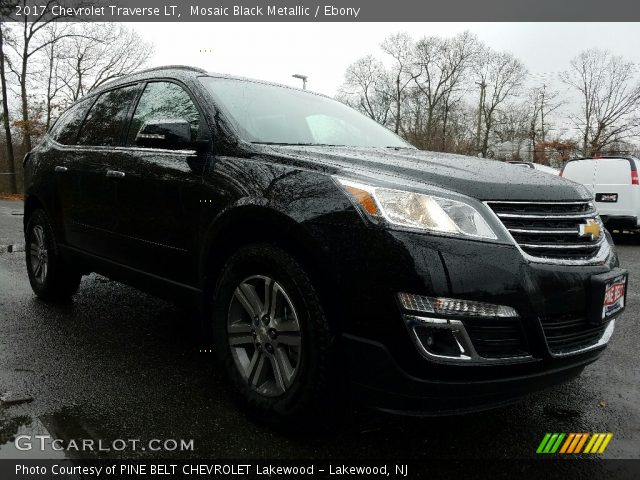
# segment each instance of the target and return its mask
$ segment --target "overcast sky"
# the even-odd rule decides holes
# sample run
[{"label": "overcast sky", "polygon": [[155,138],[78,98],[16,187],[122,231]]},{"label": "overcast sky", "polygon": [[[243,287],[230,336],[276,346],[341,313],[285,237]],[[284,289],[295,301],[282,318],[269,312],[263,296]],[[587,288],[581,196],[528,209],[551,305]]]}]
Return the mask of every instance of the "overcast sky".
[{"label": "overcast sky", "polygon": [[450,36],[465,30],[470,30],[491,47],[512,52],[523,61],[531,73],[552,82],[562,70],[566,69],[570,59],[583,49],[594,47],[606,48],[640,64],[640,24],[634,23],[359,23],[135,23],[134,28],[148,40],[153,42],[156,49],[151,65],[172,64],[183,64],[199,66],[211,71],[234,74],[300,86],[300,81],[290,77],[295,73],[309,75],[309,89],[333,96],[342,82],[345,69],[354,60],[371,52],[383,58],[378,46],[387,35],[404,30],[415,38],[430,35]]},{"label": "overcast sky", "polygon": [[469,29],[493,49],[512,52],[525,64],[530,73],[528,82],[540,86],[543,82],[553,91],[558,91],[565,104],[549,117],[552,134],[576,136],[578,129],[569,116],[579,113],[580,106],[577,94],[558,79],[560,73],[568,68],[570,60],[583,50],[594,47],[605,48],[640,65],[640,23],[138,23],[133,25],[136,30],[155,45],[155,53],[150,65],[179,64],[199,66],[209,71],[232,74],[271,81],[301,87],[301,81],[290,77],[296,73],[308,75],[308,89],[334,96],[343,81],[344,73],[349,64],[366,54],[373,53],[382,60],[387,59],[379,47],[384,37],[403,30],[416,39],[429,35],[450,36]]}]

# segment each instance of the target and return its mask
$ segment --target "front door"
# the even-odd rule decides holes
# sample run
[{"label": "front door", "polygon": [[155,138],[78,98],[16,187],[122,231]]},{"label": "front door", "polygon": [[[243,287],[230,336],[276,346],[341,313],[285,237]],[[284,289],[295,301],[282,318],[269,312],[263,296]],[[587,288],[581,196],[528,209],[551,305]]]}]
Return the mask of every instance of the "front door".
[{"label": "front door", "polygon": [[177,150],[143,147],[136,144],[137,134],[144,123],[163,119],[186,120],[191,124],[192,140],[203,139],[208,135],[208,129],[202,127],[203,119],[193,100],[182,85],[168,81],[152,81],[146,85],[134,112],[128,132],[125,148],[127,152],[126,158],[121,166],[124,176],[118,185],[118,230],[123,246],[120,252],[122,262],[149,273],[185,284],[195,284],[194,254],[197,247],[199,204],[203,197],[202,170],[210,156],[210,152],[197,154],[191,150]]}]

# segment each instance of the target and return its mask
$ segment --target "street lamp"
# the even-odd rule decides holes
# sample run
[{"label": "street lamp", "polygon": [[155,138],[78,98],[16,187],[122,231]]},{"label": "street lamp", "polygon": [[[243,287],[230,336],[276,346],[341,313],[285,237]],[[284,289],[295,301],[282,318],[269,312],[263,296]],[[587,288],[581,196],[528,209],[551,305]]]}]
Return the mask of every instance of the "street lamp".
[{"label": "street lamp", "polygon": [[303,90],[306,90],[307,78],[309,78],[305,75],[299,74],[295,74],[291,77],[302,80],[303,84]]}]

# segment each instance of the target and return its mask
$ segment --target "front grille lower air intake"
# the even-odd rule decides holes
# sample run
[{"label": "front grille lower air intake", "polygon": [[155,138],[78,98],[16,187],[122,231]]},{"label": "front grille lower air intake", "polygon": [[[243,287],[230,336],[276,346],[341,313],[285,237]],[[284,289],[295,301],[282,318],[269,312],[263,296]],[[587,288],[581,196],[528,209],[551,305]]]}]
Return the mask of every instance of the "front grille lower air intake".
[{"label": "front grille lower air intake", "polygon": [[[490,201],[486,204],[491,208],[508,230],[521,249],[529,256],[552,261],[557,260],[590,261],[598,254],[605,241],[604,229],[597,218],[597,213],[593,203],[589,201],[567,202],[529,202],[507,201]],[[590,235],[581,234],[581,225],[585,226],[589,222],[598,221],[602,230],[599,237],[594,238]]]}]

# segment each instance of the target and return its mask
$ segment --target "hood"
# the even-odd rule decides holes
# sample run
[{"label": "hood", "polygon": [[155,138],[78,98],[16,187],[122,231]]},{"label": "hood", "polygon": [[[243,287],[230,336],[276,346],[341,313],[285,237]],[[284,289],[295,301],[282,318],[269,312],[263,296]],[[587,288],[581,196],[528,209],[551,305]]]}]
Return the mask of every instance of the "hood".
[{"label": "hood", "polygon": [[261,153],[310,168],[322,168],[336,174],[348,177],[350,173],[359,178],[368,177],[374,180],[378,177],[387,180],[391,177],[401,186],[403,180],[439,187],[482,200],[563,201],[571,201],[591,199],[591,195],[583,185],[540,171],[498,161],[466,156],[409,149],[314,146],[270,146],[260,147]]}]

